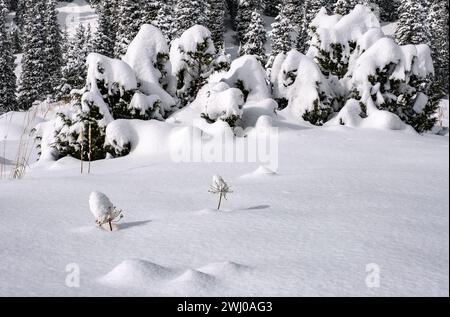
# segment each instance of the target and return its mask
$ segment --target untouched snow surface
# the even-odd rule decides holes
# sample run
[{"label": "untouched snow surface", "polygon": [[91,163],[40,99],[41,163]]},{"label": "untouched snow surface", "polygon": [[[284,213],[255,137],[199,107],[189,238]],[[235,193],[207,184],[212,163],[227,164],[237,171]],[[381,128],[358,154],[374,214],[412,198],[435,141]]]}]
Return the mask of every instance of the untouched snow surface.
[{"label": "untouched snow surface", "polygon": [[[137,156],[94,162],[91,175],[79,175],[79,161],[68,158],[45,165],[32,165],[23,180],[0,180],[0,242],[0,295],[120,295],[153,295],[157,296],[190,295],[272,295],[277,296],[314,295],[440,295],[449,296],[449,177],[448,137],[424,136],[402,132],[337,127],[306,129],[285,123],[292,128],[282,127],[280,133],[280,166],[276,173],[257,164],[245,163],[175,163]],[[89,208],[89,196],[92,191],[101,191],[124,210],[125,218],[110,232],[97,228]],[[216,212],[217,198],[207,192],[211,178],[217,172],[225,178],[234,191],[222,205],[223,212]],[[380,268],[380,288],[368,288],[366,266],[375,262]],[[80,288],[69,288],[65,282],[71,268],[74,262],[80,268]],[[6,158],[14,161],[14,152],[9,151]]]}]

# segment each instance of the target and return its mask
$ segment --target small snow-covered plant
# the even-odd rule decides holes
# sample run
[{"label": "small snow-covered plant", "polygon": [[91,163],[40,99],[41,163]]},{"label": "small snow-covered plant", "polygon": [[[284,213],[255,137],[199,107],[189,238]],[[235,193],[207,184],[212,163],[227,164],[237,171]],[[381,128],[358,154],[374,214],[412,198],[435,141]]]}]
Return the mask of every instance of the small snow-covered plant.
[{"label": "small snow-covered plant", "polygon": [[223,199],[227,200],[227,195],[232,192],[232,191],[228,184],[224,181],[222,177],[216,174],[213,178],[213,182],[211,186],[210,187],[209,192],[213,194],[218,194],[219,196],[218,210],[220,210],[221,204]]},{"label": "small snow-covered plant", "polygon": [[110,225],[108,230],[113,231],[112,223],[120,221],[123,217],[122,210],[114,206],[108,197],[104,194],[100,192],[92,192],[90,196],[89,201],[90,209],[96,220],[96,224],[101,227],[106,224]]}]

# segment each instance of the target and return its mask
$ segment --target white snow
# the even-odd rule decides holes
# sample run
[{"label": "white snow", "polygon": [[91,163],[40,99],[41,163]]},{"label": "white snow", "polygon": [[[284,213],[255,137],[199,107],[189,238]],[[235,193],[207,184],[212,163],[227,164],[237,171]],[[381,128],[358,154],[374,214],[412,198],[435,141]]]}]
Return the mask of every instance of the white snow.
[{"label": "white snow", "polygon": [[165,74],[162,74],[160,70],[155,67],[158,61],[158,54],[169,56],[169,49],[165,38],[159,29],[151,25],[146,24],[142,26],[136,37],[130,44],[126,54],[122,59],[131,66],[135,73],[139,84],[139,88],[145,95],[156,95],[161,99],[163,108],[161,110],[163,115],[175,105],[174,99],[165,91],[161,85],[163,83],[167,85],[170,90],[174,80],[171,76],[172,69],[170,61],[165,61],[163,67]]}]

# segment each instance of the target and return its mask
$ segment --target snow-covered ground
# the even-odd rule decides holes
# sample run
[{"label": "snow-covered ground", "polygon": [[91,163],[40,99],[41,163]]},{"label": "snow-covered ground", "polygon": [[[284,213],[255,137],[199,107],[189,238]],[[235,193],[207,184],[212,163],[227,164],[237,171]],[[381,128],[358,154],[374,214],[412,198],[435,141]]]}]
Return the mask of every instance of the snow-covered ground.
[{"label": "snow-covered ground", "polygon": [[[133,156],[93,163],[91,175],[80,175],[80,161],[67,158],[54,163],[31,165],[23,180],[0,180],[0,242],[0,295],[264,295],[380,295],[449,295],[449,178],[448,137],[337,127],[308,129],[287,124],[280,131],[278,174],[268,174],[255,163],[176,163],[146,156]],[[89,196],[92,191],[102,191],[124,212],[125,217],[113,233],[97,228],[89,209]],[[223,205],[224,211],[216,212],[217,198],[207,193],[212,176],[220,173],[235,191]],[[66,287],[66,266],[74,262],[80,268],[80,288]],[[380,267],[380,288],[368,288],[366,266],[373,263]],[[8,151],[7,160],[14,161],[15,152]],[[9,150],[18,141],[9,141]]]}]

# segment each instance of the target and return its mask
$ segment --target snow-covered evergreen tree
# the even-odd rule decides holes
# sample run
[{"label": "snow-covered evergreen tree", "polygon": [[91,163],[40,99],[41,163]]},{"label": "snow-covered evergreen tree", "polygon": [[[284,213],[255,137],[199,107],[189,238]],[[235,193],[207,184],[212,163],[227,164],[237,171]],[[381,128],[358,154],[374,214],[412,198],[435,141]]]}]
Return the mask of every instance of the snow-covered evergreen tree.
[{"label": "snow-covered evergreen tree", "polygon": [[300,6],[301,14],[295,15],[300,19],[297,25],[297,37],[296,44],[297,50],[305,54],[309,46],[310,35],[309,34],[309,26],[311,22],[315,17],[322,7],[326,7],[331,3],[326,0],[304,0],[304,3],[302,0],[302,6]]},{"label": "snow-covered evergreen tree", "polygon": [[23,43],[23,48],[22,71],[20,80],[19,97],[19,107],[22,109],[29,109],[36,100],[46,98],[47,88],[47,57],[45,51],[46,36],[45,31],[45,0],[25,0],[24,24],[22,37]]},{"label": "snow-covered evergreen tree", "polygon": [[116,30],[117,24],[115,20],[115,9],[114,4],[117,4],[117,0],[101,0],[97,6],[96,11],[98,15],[98,27],[96,32],[93,38],[93,51],[94,51],[105,56],[112,57],[114,56],[114,52],[116,40],[117,28]]},{"label": "snow-covered evergreen tree", "polygon": [[448,95],[449,87],[448,81],[449,75],[449,3],[445,0],[441,0],[437,1],[432,1],[428,20],[431,36],[431,47],[434,65],[435,67],[435,78],[442,90],[444,90]]},{"label": "snow-covered evergreen tree", "polygon": [[427,12],[424,0],[401,0],[399,11],[399,17],[398,26],[395,35],[396,40],[400,45],[413,44],[430,44],[430,34],[427,21]]},{"label": "snow-covered evergreen tree", "polygon": [[152,24],[152,23],[156,18],[161,5],[164,1],[158,0],[157,1],[153,0],[152,1],[146,0],[135,0],[141,3],[141,25],[146,24]]},{"label": "snow-covered evergreen tree", "polygon": [[155,19],[153,23],[157,28],[161,30],[169,44],[175,38],[174,19],[174,15],[173,4],[171,0],[167,1],[161,1],[159,10]]},{"label": "snow-covered evergreen tree", "polygon": [[174,41],[172,45],[171,52],[172,62],[177,65],[174,71],[176,78],[176,93],[180,101],[181,106],[185,106],[194,100],[198,92],[206,82],[208,78],[214,70],[214,63],[217,53],[212,40],[210,31],[200,25],[196,25],[185,31],[182,36]]},{"label": "snow-covered evergreen tree", "polygon": [[118,0],[118,10],[117,17],[118,21],[114,54],[116,57],[120,57],[125,54],[129,44],[134,38],[138,32],[142,23],[142,12],[141,7],[139,2],[135,0]]},{"label": "snow-covered evergreen tree", "polygon": [[47,74],[46,83],[47,87],[46,92],[48,94],[54,94],[55,90],[60,84],[62,74],[61,73],[63,64],[62,47],[62,35],[58,21],[56,7],[58,0],[46,0],[45,15],[45,29],[44,31],[46,36],[45,43],[45,48],[44,52],[46,57],[46,76]]},{"label": "snow-covered evergreen tree", "polygon": [[337,0],[337,1],[334,6],[334,13],[337,14],[342,15],[346,15],[350,13],[355,7],[357,4],[361,4],[365,1],[363,0]]},{"label": "snow-covered evergreen tree", "polygon": [[286,17],[282,8],[279,13],[275,19],[275,21],[272,25],[271,38],[272,56],[276,56],[281,53],[286,53],[291,50],[293,45],[291,35],[293,29],[290,21],[287,16]]},{"label": "snow-covered evergreen tree", "polygon": [[279,7],[284,0],[265,0],[263,1],[264,9],[264,14],[271,17],[276,17],[279,13]]},{"label": "snow-covered evergreen tree", "polygon": [[239,41],[243,41],[243,39],[248,30],[248,28],[251,22],[253,12],[255,11],[262,12],[262,0],[240,0],[239,3],[236,19],[236,29]]},{"label": "snow-covered evergreen tree", "polygon": [[64,55],[64,59],[65,63],[62,69],[62,77],[61,84],[59,88],[59,92],[60,96],[68,96],[73,89],[80,89],[84,86],[86,77],[86,59],[89,52],[87,39],[88,39],[86,28],[80,23],[76,30],[76,33],[68,39],[67,49]]},{"label": "snow-covered evergreen tree", "polygon": [[380,17],[381,21],[388,22],[393,22],[397,20],[398,18],[398,14],[399,0],[374,0],[370,1],[378,5],[380,12]]},{"label": "snow-covered evergreen tree", "polygon": [[209,7],[206,0],[177,0],[175,8],[175,32],[177,36],[181,36],[184,32],[190,28],[195,25],[201,25],[207,27],[208,23]]},{"label": "snow-covered evergreen tree", "polygon": [[0,70],[1,68],[0,77],[0,114],[10,111],[17,110],[16,89],[16,76],[14,72],[15,66],[14,62],[15,60],[13,53],[13,49],[10,36],[6,24],[7,4],[5,0],[0,0]]},{"label": "snow-covered evergreen tree", "polygon": [[267,40],[267,36],[263,20],[261,14],[257,11],[252,12],[252,18],[250,24],[246,33],[243,39],[244,44],[240,47],[240,56],[247,55],[253,55],[257,56],[260,61],[264,64],[266,60],[266,55],[265,44]]},{"label": "snow-covered evergreen tree", "polygon": [[305,0],[285,0],[281,2],[280,6],[281,6],[280,10],[285,17],[287,17],[288,21],[290,22],[292,26],[296,27],[301,25],[302,20],[304,13]]},{"label": "snow-covered evergreen tree", "polygon": [[224,44],[224,38],[225,24],[224,26],[225,18],[225,0],[209,0],[210,5],[209,9],[210,9],[208,28],[211,32],[213,41],[217,49],[223,48]]}]

